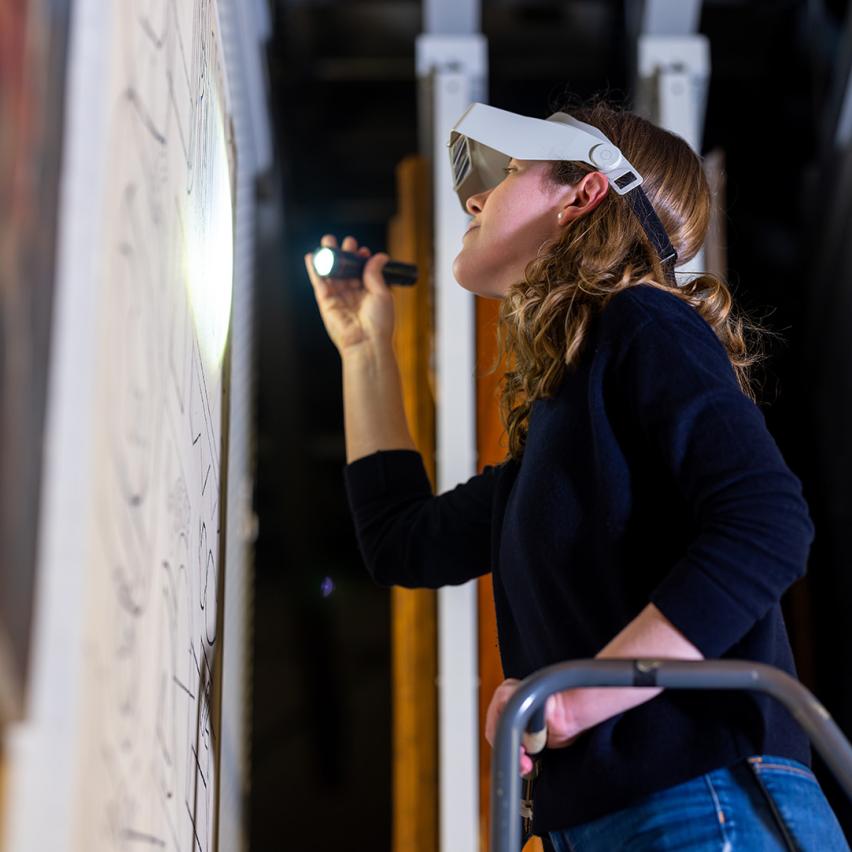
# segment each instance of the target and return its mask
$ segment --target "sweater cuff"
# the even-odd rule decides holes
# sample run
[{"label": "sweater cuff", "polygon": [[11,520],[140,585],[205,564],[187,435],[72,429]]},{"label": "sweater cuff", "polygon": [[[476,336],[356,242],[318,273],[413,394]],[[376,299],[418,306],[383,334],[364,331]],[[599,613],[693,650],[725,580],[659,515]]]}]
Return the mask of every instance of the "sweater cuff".
[{"label": "sweater cuff", "polygon": [[718,658],[741,638],[755,623],[755,617],[743,609],[738,603],[721,585],[693,563],[684,560],[675,565],[672,571],[651,593],[650,599],[670,622],[708,659]]},{"label": "sweater cuff", "polygon": [[421,454],[417,450],[396,449],[394,450],[380,450],[345,465],[343,469],[345,487],[352,506],[360,505],[387,494],[432,493],[432,487],[425,468]]}]

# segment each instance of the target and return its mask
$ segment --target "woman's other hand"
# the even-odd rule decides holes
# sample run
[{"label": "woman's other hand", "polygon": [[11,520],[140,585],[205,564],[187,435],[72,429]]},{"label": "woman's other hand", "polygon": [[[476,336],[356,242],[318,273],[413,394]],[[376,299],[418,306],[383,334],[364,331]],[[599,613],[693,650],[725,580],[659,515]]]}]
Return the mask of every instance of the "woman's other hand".
[{"label": "woman's other hand", "polygon": [[[561,748],[570,745],[581,733],[577,728],[571,706],[572,696],[576,694],[571,689],[553,694],[547,698],[545,706],[545,718],[547,729],[547,738],[546,747],[551,748]],[[509,699],[519,686],[520,681],[509,677],[495,690],[486,713],[485,730],[485,738],[493,749],[499,719]],[[521,746],[521,774],[526,776],[532,769],[532,760]]]},{"label": "woman's other hand", "polygon": [[[343,240],[342,249],[368,258],[363,271],[363,279],[353,278],[339,279],[319,276],[313,267],[312,254],[305,254],[305,264],[326,331],[341,355],[347,350],[372,342],[389,342],[393,334],[394,322],[394,306],[391,291],[384,281],[381,271],[388,258],[388,254],[378,253],[371,257],[369,249],[365,247],[358,248],[357,241],[350,235]],[[337,248],[337,239],[328,233],[321,240],[321,246]]]}]

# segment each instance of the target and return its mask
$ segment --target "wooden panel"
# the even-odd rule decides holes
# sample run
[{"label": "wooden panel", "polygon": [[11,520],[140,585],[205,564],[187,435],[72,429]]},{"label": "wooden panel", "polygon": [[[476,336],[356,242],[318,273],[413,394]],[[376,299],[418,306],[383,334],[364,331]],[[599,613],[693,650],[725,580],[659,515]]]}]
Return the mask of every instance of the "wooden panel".
[{"label": "wooden panel", "polygon": [[[496,354],[496,323],[500,301],[476,297],[477,429],[478,471],[482,470],[485,465],[499,463],[506,455],[504,432],[500,423],[498,405],[498,384],[503,371],[488,374]],[[503,677],[498,648],[491,576],[489,573],[478,581],[478,649],[480,678],[479,711],[480,744],[479,761],[480,793],[480,849],[487,852],[489,841],[488,823],[490,788],[491,750],[484,738],[485,716],[490,699]]]},{"label": "wooden panel", "polygon": [[[436,684],[437,660],[436,594],[433,590],[392,589],[393,828],[392,847],[395,852],[438,852],[437,706]],[[389,225],[388,252],[395,260],[416,263],[421,273],[417,286],[393,288],[396,316],[394,346],[401,374],[405,410],[410,429],[434,488],[435,480],[435,413],[431,359],[433,337],[431,176],[427,161],[417,155],[405,158],[397,167],[398,212]]]}]

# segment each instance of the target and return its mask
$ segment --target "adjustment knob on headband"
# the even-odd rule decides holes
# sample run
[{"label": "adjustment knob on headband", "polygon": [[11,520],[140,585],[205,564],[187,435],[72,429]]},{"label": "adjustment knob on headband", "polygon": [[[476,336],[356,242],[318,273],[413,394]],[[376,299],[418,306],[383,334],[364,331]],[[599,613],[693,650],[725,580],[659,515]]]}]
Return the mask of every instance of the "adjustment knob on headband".
[{"label": "adjustment knob on headband", "polygon": [[589,156],[590,162],[597,167],[603,170],[610,170],[618,166],[623,159],[620,152],[616,147],[602,143],[594,146],[590,151]]}]

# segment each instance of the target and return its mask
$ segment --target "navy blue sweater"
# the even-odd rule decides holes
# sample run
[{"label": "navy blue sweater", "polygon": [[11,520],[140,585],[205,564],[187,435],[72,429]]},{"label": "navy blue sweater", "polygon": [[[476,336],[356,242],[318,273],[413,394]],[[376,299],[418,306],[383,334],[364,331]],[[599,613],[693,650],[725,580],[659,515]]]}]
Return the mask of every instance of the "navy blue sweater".
[{"label": "navy blue sweater", "polygon": [[[432,588],[466,581],[492,571],[501,659],[506,677],[522,678],[553,662],[593,657],[651,602],[708,658],[734,658],[765,662],[797,676],[779,601],[785,589],[804,574],[814,531],[799,481],[786,464],[757,407],[741,392],[723,347],[703,317],[675,296],[648,285],[637,285],[615,295],[593,321],[580,359],[552,398],[533,402],[523,459],[493,466],[443,494],[434,497],[419,453],[408,450],[379,451],[344,466],[344,479],[359,545],[369,571],[379,584]],[[652,700],[592,727],[566,748],[545,750],[535,792],[533,830],[538,834],[583,823],[632,804],[636,799],[757,753],[782,755],[810,765],[809,739],[785,709],[771,697],[748,692],[665,690]]]}]

